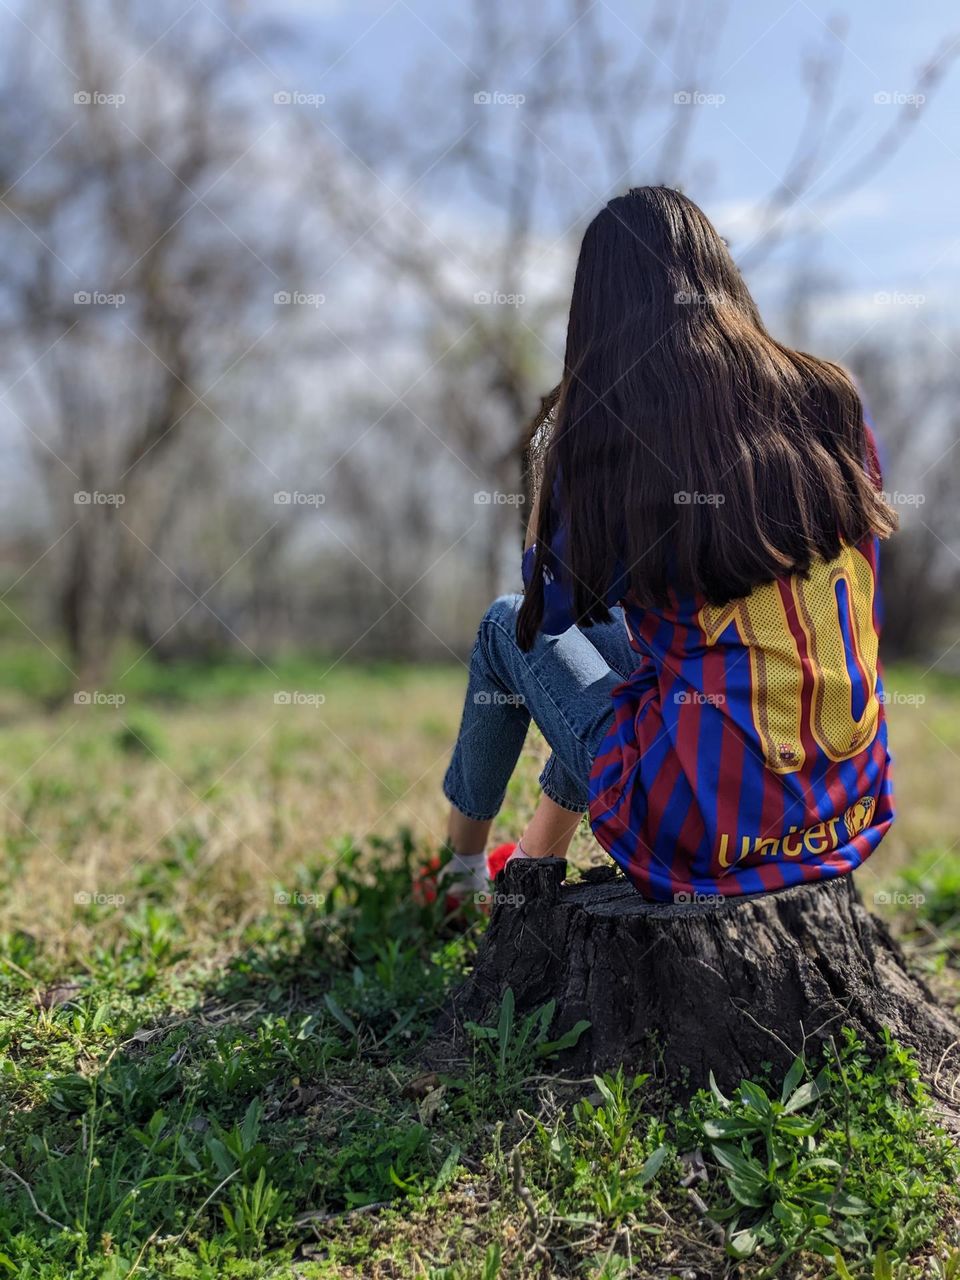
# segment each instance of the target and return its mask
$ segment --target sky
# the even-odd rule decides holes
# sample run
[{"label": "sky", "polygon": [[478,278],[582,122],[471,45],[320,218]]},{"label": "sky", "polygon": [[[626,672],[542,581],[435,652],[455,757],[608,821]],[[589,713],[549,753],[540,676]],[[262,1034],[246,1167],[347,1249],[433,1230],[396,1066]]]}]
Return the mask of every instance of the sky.
[{"label": "sky", "polygon": [[[735,248],[752,238],[751,211],[774,187],[792,150],[804,109],[803,81],[805,61],[822,43],[834,18],[846,17],[838,95],[846,126],[830,142],[838,157],[804,203],[803,215],[811,237],[794,244],[793,255],[811,254],[810,267],[828,279],[833,312],[859,321],[877,305],[875,294],[890,294],[908,317],[921,297],[926,323],[950,322],[958,313],[955,298],[960,277],[960,63],[951,64],[960,47],[960,12],[947,0],[923,0],[908,6],[889,0],[835,4],[822,0],[734,0],[725,23],[719,21],[723,5],[704,0],[694,7],[718,23],[713,70],[695,90],[724,98],[721,105],[700,107],[694,153],[715,171],[702,204]],[[313,0],[252,0],[251,8],[295,21],[300,37],[285,69],[307,91],[363,82],[373,96],[394,94],[408,67],[429,58],[450,62],[460,52],[448,42],[453,7],[440,0]],[[913,93],[920,68],[934,57],[947,74],[921,111],[905,146],[846,198],[830,198],[829,185],[851,164],[866,156],[895,113],[899,96]],[[594,16],[626,49],[639,47],[648,5],[621,0],[598,0]],[[893,305],[881,300],[877,314],[881,323]]]}]

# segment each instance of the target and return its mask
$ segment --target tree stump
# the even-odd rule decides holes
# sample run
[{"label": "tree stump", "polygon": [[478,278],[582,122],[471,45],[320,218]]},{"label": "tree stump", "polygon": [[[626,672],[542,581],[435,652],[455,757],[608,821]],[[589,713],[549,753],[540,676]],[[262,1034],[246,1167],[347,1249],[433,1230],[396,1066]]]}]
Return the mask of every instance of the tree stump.
[{"label": "tree stump", "polygon": [[711,1069],[721,1087],[732,1087],[770,1062],[783,1072],[802,1048],[810,1052],[846,1024],[871,1044],[884,1026],[916,1051],[924,1074],[947,1104],[953,1104],[954,1081],[960,1068],[960,1025],[913,973],[885,925],[865,910],[850,876],[769,894],[682,905],[648,903],[612,868],[588,874],[582,882],[564,884],[565,862],[547,859],[511,862],[496,882],[493,912],[471,975],[452,1000],[447,1022],[456,1036],[464,1021],[489,1022],[508,988],[513,989],[518,1016],[556,1000],[551,1038],[560,1036],[582,1018],[591,1024],[576,1045],[558,1058],[559,1066],[581,1073],[618,1067],[653,1072],[681,1096],[707,1083]]}]

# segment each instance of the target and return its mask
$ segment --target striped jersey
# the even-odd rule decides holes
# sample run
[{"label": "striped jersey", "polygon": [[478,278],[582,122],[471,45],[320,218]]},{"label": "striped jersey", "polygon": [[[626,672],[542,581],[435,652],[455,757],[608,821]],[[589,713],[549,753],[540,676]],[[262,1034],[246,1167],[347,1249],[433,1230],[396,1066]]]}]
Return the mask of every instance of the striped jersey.
[{"label": "striped jersey", "polygon": [[[878,666],[879,616],[876,539],[844,548],[835,560],[815,562],[806,578],[795,575],[757,586],[749,595],[719,607],[672,591],[666,609],[644,609],[620,599],[637,666],[613,691],[613,721],[595,759],[590,780],[590,820],[595,835],[646,898],[670,902],[757,893],[848,873],[869,857],[894,820],[893,799],[882,683]],[[563,629],[555,578],[546,591],[545,630]]]}]

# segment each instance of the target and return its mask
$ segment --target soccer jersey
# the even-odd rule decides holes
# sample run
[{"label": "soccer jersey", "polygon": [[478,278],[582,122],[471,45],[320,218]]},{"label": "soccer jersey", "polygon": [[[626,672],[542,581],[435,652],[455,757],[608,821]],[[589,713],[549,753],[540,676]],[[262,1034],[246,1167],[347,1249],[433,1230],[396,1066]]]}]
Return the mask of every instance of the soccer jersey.
[{"label": "soccer jersey", "polygon": [[[613,721],[595,759],[590,780],[590,820],[595,835],[646,898],[669,901],[763,892],[848,873],[868,858],[892,823],[894,812],[882,684],[878,667],[877,541],[871,538],[858,546],[844,546],[834,561],[816,561],[806,577],[795,575],[757,586],[749,595],[719,607],[672,591],[666,609],[643,609],[631,604],[620,582],[611,589],[610,602],[620,599],[637,667],[613,692]],[[545,631],[564,630],[563,584],[557,574],[546,583]]]}]

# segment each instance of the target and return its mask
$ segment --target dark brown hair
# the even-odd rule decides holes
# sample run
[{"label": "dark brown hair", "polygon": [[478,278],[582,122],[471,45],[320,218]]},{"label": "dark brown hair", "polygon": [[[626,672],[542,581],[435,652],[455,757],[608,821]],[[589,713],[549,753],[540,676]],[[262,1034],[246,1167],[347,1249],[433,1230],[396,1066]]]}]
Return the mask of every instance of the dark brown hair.
[{"label": "dark brown hair", "polygon": [[[604,602],[619,561],[628,573],[630,598],[642,607],[666,606],[671,588],[722,605],[779,576],[807,573],[814,558],[831,559],[872,533],[886,538],[896,527],[896,516],[882,498],[876,466],[868,461],[863,405],[850,377],[839,365],[787,347],[770,336],[723,240],[700,209],[675,189],[640,187],[610,201],[587,228],[577,262],[561,384],[544,400],[532,431],[551,431],[543,458],[535,567],[518,619],[518,641],[529,649],[543,620],[543,568],[563,573],[569,583],[576,619],[584,625],[610,618]],[[562,523],[566,531],[563,565],[552,564],[551,541]]]}]

